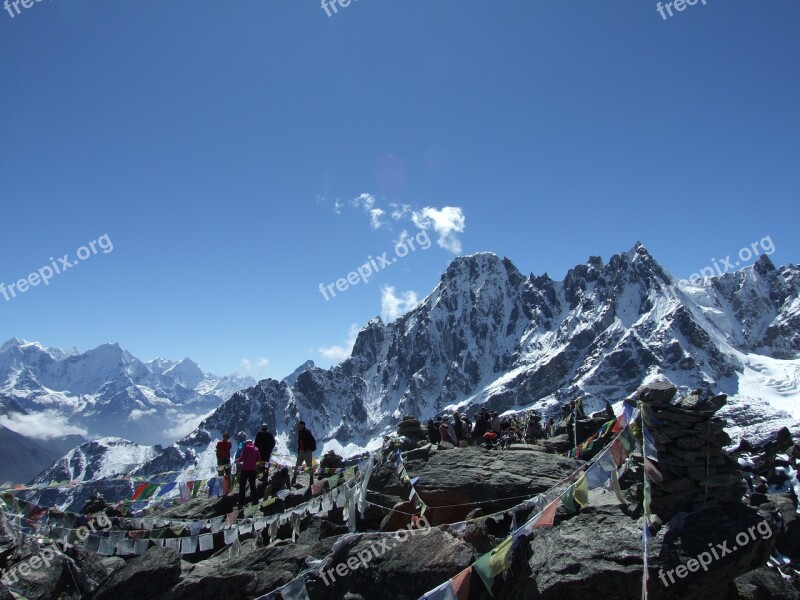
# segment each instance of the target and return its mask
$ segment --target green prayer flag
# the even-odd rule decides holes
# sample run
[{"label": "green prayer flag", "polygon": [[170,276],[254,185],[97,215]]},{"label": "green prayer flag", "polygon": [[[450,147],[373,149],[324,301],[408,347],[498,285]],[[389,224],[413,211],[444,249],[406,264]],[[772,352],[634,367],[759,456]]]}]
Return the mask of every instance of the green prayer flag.
[{"label": "green prayer flag", "polygon": [[494,583],[494,577],[492,573],[490,561],[491,559],[491,551],[479,557],[473,565],[473,572],[477,573],[487,590],[490,596],[493,598],[492,588]]},{"label": "green prayer flag", "polygon": [[573,512],[577,512],[578,508],[574,501],[574,485],[572,485],[562,494],[560,498],[562,504],[568,511]]},{"label": "green prayer flag", "polygon": [[574,485],[573,500],[574,498],[575,503],[582,507],[589,504],[589,500],[588,495],[589,495],[588,480],[586,475],[584,472]]},{"label": "green prayer flag", "polygon": [[496,576],[502,573],[510,567],[510,561],[509,557],[513,539],[510,535],[491,552],[490,563],[492,576]]},{"label": "green prayer flag", "polygon": [[149,499],[159,488],[159,484],[154,484],[147,486],[138,499],[143,500]]}]

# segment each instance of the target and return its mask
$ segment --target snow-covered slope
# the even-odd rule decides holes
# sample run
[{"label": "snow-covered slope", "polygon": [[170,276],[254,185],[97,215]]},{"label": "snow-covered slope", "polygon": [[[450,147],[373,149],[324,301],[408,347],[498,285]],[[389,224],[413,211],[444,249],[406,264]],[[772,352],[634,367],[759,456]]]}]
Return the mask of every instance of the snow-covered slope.
[{"label": "snow-covered slope", "polygon": [[39,430],[42,438],[60,433],[83,433],[89,436],[104,435],[124,436],[145,443],[169,442],[175,439],[174,430],[181,424],[209,413],[238,390],[255,384],[253,378],[235,375],[224,377],[204,373],[197,364],[188,359],[178,362],[160,359],[144,363],[116,344],[105,344],[82,354],[73,348],[66,351],[44,347],[39,344],[13,339],[0,346],[0,412],[3,424],[18,431],[31,426]]}]

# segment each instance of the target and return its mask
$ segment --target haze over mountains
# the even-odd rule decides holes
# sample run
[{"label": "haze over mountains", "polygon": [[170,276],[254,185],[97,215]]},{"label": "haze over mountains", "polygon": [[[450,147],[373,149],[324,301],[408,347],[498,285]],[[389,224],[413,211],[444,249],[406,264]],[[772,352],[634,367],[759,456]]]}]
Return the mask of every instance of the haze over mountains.
[{"label": "haze over mountains", "polygon": [[[553,281],[547,274],[524,276],[510,260],[488,253],[459,257],[449,265],[436,288],[412,310],[390,324],[375,317],[360,331],[349,359],[328,370],[307,363],[285,380],[266,379],[235,393],[180,442],[154,454],[136,473],[145,474],[198,467],[213,473],[213,442],[225,430],[254,432],[262,421],[278,432],[279,450],[285,450],[297,420],[303,418],[317,437],[320,447],[351,450],[374,446],[406,413],[426,418],[455,406],[471,414],[484,405],[502,412],[533,407],[556,413],[562,403],[580,394],[591,411],[629,396],[645,381],[664,377],[685,390],[703,387],[726,393],[731,397],[725,412],[732,438],[762,439],[784,425],[797,430],[800,423],[800,269],[792,265],[777,269],[766,255],[740,271],[706,279],[698,285],[680,288],[640,243],[629,251],[615,255],[606,263],[596,256],[570,270],[563,281]],[[64,459],[51,470],[42,474],[41,481],[84,476]],[[99,439],[95,452],[108,452]]]},{"label": "haze over mountains", "polygon": [[169,443],[191,429],[189,423],[217,407],[236,390],[255,384],[255,379],[234,375],[223,377],[205,373],[192,360],[173,361],[162,359],[143,362],[115,343],[104,344],[81,354],[75,349],[63,350],[12,338],[0,347],[0,423],[29,437],[47,439],[68,434],[79,434],[87,437],[118,436],[129,438],[143,444]]}]

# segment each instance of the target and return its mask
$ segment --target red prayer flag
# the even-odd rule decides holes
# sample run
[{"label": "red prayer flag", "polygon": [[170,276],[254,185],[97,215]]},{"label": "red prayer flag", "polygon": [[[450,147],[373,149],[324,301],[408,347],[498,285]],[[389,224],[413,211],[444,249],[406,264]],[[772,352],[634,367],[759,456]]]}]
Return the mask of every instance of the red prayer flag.
[{"label": "red prayer flag", "polygon": [[451,579],[451,584],[452,588],[458,600],[468,600],[469,595],[472,570],[472,565]]},{"label": "red prayer flag", "polygon": [[143,483],[138,486],[133,495],[132,498],[133,501],[137,500],[144,492],[145,490],[148,486],[148,484],[144,483]]},{"label": "red prayer flag", "polygon": [[533,525],[535,527],[552,527],[554,524],[554,519],[558,508],[561,502],[560,496],[547,505]]},{"label": "red prayer flag", "polygon": [[623,446],[621,439],[617,438],[613,442],[610,447],[610,452],[614,460],[615,465],[619,468],[625,461],[628,456]]}]

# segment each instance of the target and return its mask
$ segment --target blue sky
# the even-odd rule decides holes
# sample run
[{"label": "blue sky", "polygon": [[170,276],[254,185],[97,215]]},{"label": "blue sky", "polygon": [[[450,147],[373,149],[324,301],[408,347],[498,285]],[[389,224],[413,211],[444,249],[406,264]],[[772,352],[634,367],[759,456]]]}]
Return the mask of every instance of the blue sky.
[{"label": "blue sky", "polygon": [[[507,1],[497,2],[358,0],[329,18],[314,0],[150,1],[52,0],[34,4],[13,17],[0,11],[0,64],[2,68],[0,192],[3,220],[0,279],[6,286],[107,233],[114,251],[98,254],[8,301],[0,295],[0,338],[19,337],[83,350],[114,340],[143,359],[191,357],[207,370],[280,377],[308,358],[327,366],[346,350],[352,327],[382,313],[390,316],[431,291],[453,256],[487,250],[510,258],[522,271],[562,278],[567,269],[598,253],[605,259],[642,241],[666,268],[680,278],[769,235],[776,265],[800,261],[798,235],[800,63],[800,6],[794,1],[707,0],[663,21],[652,2]],[[416,250],[327,302],[318,290],[393,247],[404,233],[429,236],[430,248]]]}]

